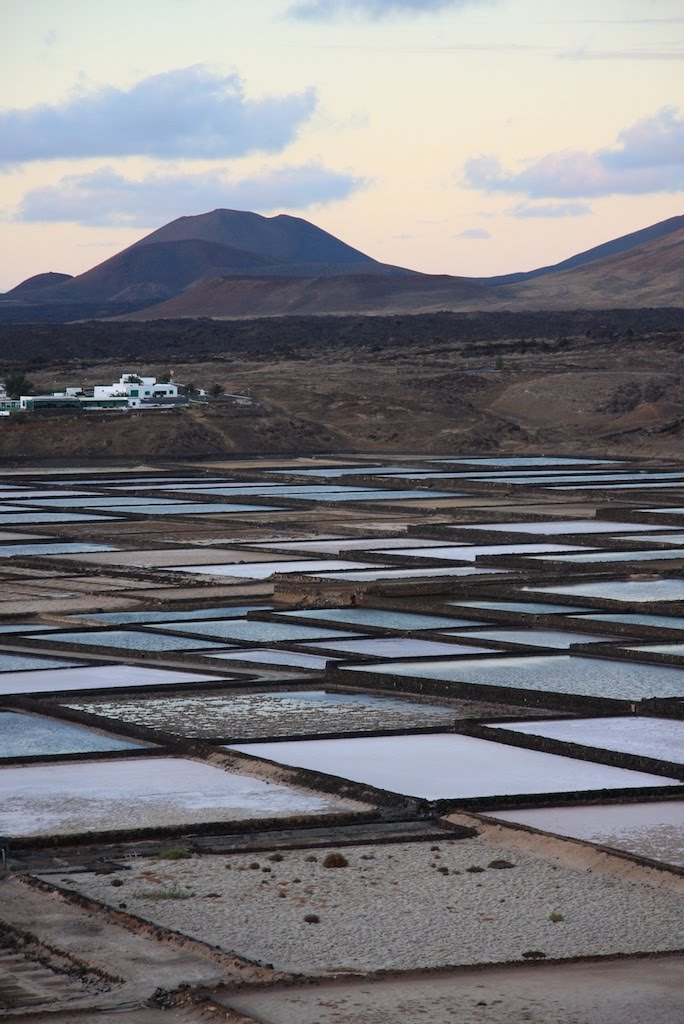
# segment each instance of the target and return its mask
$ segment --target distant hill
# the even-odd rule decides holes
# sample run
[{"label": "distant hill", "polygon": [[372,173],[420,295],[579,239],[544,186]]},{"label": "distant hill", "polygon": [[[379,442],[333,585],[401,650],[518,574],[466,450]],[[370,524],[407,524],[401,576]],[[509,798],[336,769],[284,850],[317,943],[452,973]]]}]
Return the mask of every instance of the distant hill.
[{"label": "distant hill", "polygon": [[630,307],[684,306],[684,218],[675,218],[683,223],[678,229],[634,247],[608,255],[589,263],[557,271],[517,284],[500,286],[495,305],[488,308],[528,308],[549,309]]},{"label": "distant hill", "polygon": [[43,293],[49,292],[56,286],[61,285],[72,279],[72,275],[52,272],[46,272],[30,277],[22,282],[2,297],[8,299],[20,299],[24,298],[30,301],[34,301]]},{"label": "distant hill", "polygon": [[559,263],[526,272],[515,273],[484,279],[490,284],[501,284],[518,283],[564,270],[572,269],[592,263],[609,256],[614,256],[684,229],[684,216],[676,216],[602,244],[567,259]]},{"label": "distant hill", "polygon": [[131,320],[204,316],[215,317],[249,317],[306,314],[367,314],[430,313],[444,311],[631,308],[684,306],[684,227],[637,247],[578,266],[512,284],[493,285],[487,280],[443,276],[417,275],[407,278],[356,275],[344,278],[240,279],[225,277],[199,281],[169,301],[126,315]]},{"label": "distant hill", "polygon": [[291,315],[359,313],[426,312],[468,307],[485,308],[490,299],[490,288],[473,279],[444,276],[415,275],[407,278],[366,274],[333,277],[299,278],[246,278],[222,277],[199,281],[171,300],[138,312],[127,315],[125,319],[137,320],[204,316],[213,317],[250,317]]}]

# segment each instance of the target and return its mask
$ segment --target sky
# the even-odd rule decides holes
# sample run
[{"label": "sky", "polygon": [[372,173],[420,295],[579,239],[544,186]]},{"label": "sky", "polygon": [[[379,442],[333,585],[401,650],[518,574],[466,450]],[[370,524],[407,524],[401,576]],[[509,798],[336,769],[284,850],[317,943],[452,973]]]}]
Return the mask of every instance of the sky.
[{"label": "sky", "polygon": [[302,216],[378,260],[430,273],[486,277],[548,265],[618,236],[684,212],[684,4],[678,0],[354,0],[3,0],[0,42],[0,292],[41,271],[80,274],[176,217],[226,208]]}]

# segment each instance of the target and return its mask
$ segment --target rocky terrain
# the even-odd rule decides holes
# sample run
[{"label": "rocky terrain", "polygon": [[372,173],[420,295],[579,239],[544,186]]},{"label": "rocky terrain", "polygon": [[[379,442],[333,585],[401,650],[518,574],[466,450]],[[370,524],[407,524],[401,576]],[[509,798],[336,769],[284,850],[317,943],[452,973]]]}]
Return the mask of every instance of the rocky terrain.
[{"label": "rocky terrain", "polygon": [[[87,385],[116,379],[122,372],[142,367],[156,374],[171,370],[175,380],[208,388],[218,382],[228,395],[206,405],[141,414],[106,412],[44,418],[13,418],[0,426],[1,458],[119,458],[135,451],[139,457],[178,457],[268,453],[354,451],[486,452],[491,450],[669,454],[680,452],[684,427],[684,332],[677,330],[678,312],[643,313],[519,316],[291,319],[232,323],[207,321],[151,324],[35,325],[0,329],[3,373],[21,365],[37,389],[54,390],[76,383]],[[246,405],[229,396],[246,396]]]}]

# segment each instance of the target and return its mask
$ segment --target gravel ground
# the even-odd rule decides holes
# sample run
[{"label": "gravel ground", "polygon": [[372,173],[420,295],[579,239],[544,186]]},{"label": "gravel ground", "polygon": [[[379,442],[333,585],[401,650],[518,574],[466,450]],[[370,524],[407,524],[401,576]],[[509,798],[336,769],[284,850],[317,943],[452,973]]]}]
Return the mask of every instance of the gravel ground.
[{"label": "gravel ground", "polygon": [[520,960],[533,950],[554,958],[577,956],[675,950],[684,946],[684,891],[679,882],[642,870],[626,879],[623,861],[605,857],[599,862],[592,850],[578,866],[576,846],[550,840],[543,854],[480,837],[442,842],[437,846],[421,843],[345,848],[348,867],[334,869],[323,866],[327,851],[286,851],[278,861],[263,855],[206,856],[184,860],[141,860],[115,877],[81,873],[68,879],[73,888],[153,921],[281,969],[298,972],[372,971]]},{"label": "gravel ground", "polygon": [[526,708],[466,701],[435,704],[392,697],[328,693],[324,691],[306,691],[235,693],[228,695],[200,691],[196,693],[133,697],[112,696],[69,702],[67,706],[117,720],[122,720],[186,736],[253,738],[406,728],[417,726],[449,725],[458,718],[523,716],[530,713]]}]

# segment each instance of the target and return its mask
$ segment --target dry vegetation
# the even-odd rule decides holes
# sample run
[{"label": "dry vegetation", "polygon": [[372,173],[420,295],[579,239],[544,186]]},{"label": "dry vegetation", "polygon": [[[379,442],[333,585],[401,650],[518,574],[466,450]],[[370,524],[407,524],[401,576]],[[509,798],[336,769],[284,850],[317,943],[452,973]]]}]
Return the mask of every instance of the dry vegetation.
[{"label": "dry vegetation", "polygon": [[[130,416],[116,412],[4,423],[0,432],[0,457],[120,457],[133,451],[146,458],[337,451],[484,452],[495,449],[584,451],[588,445],[603,453],[674,454],[680,449],[684,416],[684,338],[676,311],[616,312],[598,316],[587,314],[458,317],[320,318],[232,323],[208,321],[142,325],[29,325],[0,328],[0,352],[8,353],[14,336],[28,358],[22,365],[38,389],[53,390],[68,384],[104,382],[141,365],[158,374],[171,369],[176,380],[206,387],[219,382],[228,393],[251,396],[250,407],[225,399],[203,407]],[[5,373],[13,365],[5,354]]]}]

